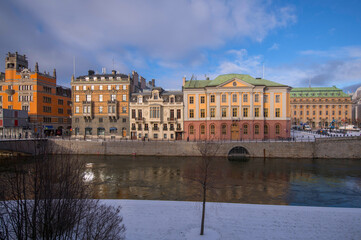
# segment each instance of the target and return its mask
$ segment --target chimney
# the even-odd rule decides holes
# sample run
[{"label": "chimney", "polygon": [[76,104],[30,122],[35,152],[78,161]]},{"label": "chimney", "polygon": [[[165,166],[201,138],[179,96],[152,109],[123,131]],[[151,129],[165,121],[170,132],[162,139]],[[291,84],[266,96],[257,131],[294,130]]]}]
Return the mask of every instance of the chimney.
[{"label": "chimney", "polygon": [[53,73],[53,77],[56,78],[56,69],[54,67]]},{"label": "chimney", "polygon": [[112,74],[115,75],[116,74],[116,70],[112,70]]},{"label": "chimney", "polygon": [[39,72],[39,69],[38,62],[36,62],[35,67],[35,72]]},{"label": "chimney", "polygon": [[183,85],[181,86],[184,86],[186,81],[186,77],[184,75],[183,80]]},{"label": "chimney", "polygon": [[89,76],[94,75],[94,70],[89,70],[88,73]]},{"label": "chimney", "polygon": [[155,79],[152,79],[152,87],[155,87]]}]

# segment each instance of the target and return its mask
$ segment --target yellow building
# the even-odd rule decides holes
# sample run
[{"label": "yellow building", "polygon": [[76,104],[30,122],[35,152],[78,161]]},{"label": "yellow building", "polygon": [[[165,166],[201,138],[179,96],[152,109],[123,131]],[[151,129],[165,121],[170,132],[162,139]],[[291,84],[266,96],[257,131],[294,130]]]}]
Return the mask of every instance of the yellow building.
[{"label": "yellow building", "polygon": [[304,88],[293,88],[291,91],[291,103],[292,125],[298,125],[302,123],[308,123],[313,128],[326,128],[332,125],[336,127],[342,125],[347,124],[351,122],[352,106],[351,96],[348,95],[334,86],[332,87]]},{"label": "yellow building", "polygon": [[35,66],[35,71],[28,70],[28,61],[25,55],[21,55],[17,53],[8,53],[6,60],[5,72],[0,79],[0,107],[7,109],[25,110],[28,111],[30,126],[39,136],[43,134],[47,135],[62,134],[64,130],[69,131],[71,124],[70,118],[71,112],[71,92],[69,88],[57,86],[56,70],[54,70],[52,75],[45,72],[40,74],[38,63]]}]

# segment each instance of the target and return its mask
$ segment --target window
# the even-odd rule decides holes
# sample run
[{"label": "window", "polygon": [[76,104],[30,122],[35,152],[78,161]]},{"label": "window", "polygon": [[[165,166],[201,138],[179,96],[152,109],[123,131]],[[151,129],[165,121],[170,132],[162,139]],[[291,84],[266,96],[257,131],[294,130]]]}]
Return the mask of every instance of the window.
[{"label": "window", "polygon": [[63,100],[62,99],[58,99],[58,105],[63,105]]},{"label": "window", "polygon": [[168,130],[167,124],[163,124],[163,130],[166,131]]},{"label": "window", "polygon": [[0,96],[0,102],[2,102],[2,96]]},{"label": "window", "polygon": [[296,111],[294,111],[294,115],[296,115]]},{"label": "window", "polygon": [[99,95],[99,102],[103,102],[103,95]]},{"label": "window", "polygon": [[51,98],[49,97],[45,97],[44,95],[43,100],[43,102],[46,103],[51,103]]},{"label": "window", "polygon": [[111,84],[110,86],[109,84],[107,89],[110,90],[111,90]]},{"label": "window", "polygon": [[210,134],[213,135],[215,134],[215,125],[212,124],[210,127]]},{"label": "window", "polygon": [[13,96],[8,96],[8,101],[11,102],[13,101]]},{"label": "window", "polygon": [[222,127],[222,135],[226,135],[227,133],[227,125],[226,124],[222,124],[221,129]]},{"label": "window", "polygon": [[326,111],[326,115],[328,115],[328,111]]},{"label": "window", "polygon": [[275,128],[275,130],[276,134],[280,134],[280,126],[278,123]]},{"label": "window", "polygon": [[99,113],[103,113],[103,106],[99,106]]},{"label": "window", "polygon": [[264,103],[268,103],[268,95],[264,95]]},{"label": "window", "polygon": [[174,103],[174,97],[170,97],[170,103]]},{"label": "window", "polygon": [[276,108],[275,111],[275,117],[280,117],[280,108]]},{"label": "window", "polygon": [[254,130],[255,135],[258,135],[259,133],[259,125],[255,125]]},{"label": "window", "polygon": [[99,119],[99,123],[102,123],[103,122],[103,118],[101,116]]},{"label": "window", "polygon": [[177,119],[180,119],[181,117],[181,109],[177,109]]},{"label": "window", "polygon": [[127,99],[126,95],[123,95],[122,97],[122,101],[127,101]]},{"label": "window", "polygon": [[259,101],[259,94],[255,94],[255,100],[254,101],[258,103]]},{"label": "window", "polygon": [[194,109],[190,109],[189,112],[189,118],[194,118]]},{"label": "window", "polygon": [[232,102],[235,102],[233,103],[237,102],[237,94],[233,94],[232,97]]},{"label": "window", "polygon": [[255,117],[259,117],[259,108],[255,108],[254,111],[255,111],[254,114]]},{"label": "window", "polygon": [[58,114],[63,114],[64,111],[63,108],[58,108]]},{"label": "window", "polygon": [[167,139],[167,134],[164,134],[164,139]]},{"label": "window", "polygon": [[227,101],[227,95],[225,94],[223,94],[221,95],[222,103],[226,103]]},{"label": "window", "polygon": [[91,101],[91,95],[86,95],[86,101],[89,102]]},{"label": "window", "polygon": [[134,109],[132,109],[132,119],[135,119],[136,117],[136,110]]},{"label": "window", "polygon": [[173,131],[174,131],[174,124],[170,124],[170,130]]},{"label": "window", "polygon": [[215,102],[215,95],[211,95],[211,97],[210,102],[213,103]]},{"label": "window", "polygon": [[144,129],[146,131],[150,130],[149,129],[148,124],[145,124]]},{"label": "window", "polygon": [[127,111],[127,109],[124,105],[122,108],[122,113],[126,113]]},{"label": "window", "polygon": [[86,86],[84,84],[83,86],[83,90],[86,90]]},{"label": "window", "polygon": [[200,116],[201,118],[205,118],[205,109],[201,109],[200,112]]},{"label": "window", "polygon": [[78,106],[76,107],[75,108],[75,113],[79,113],[79,106]]},{"label": "window", "polygon": [[29,106],[22,106],[22,110],[27,111],[29,111]]},{"label": "window", "polygon": [[268,117],[269,112],[268,114],[268,108],[264,108],[264,117]]},{"label": "window", "polygon": [[268,125],[264,125],[264,134],[268,134],[269,130],[268,132]]},{"label": "window", "polygon": [[142,110],[140,109],[138,109],[138,118],[141,119],[142,119]]},{"label": "window", "polygon": [[158,98],[158,94],[156,93],[154,93],[153,97],[156,101]]},{"label": "window", "polygon": [[201,125],[200,129],[201,135],[204,135],[205,133],[205,125]]},{"label": "window", "polygon": [[142,97],[139,97],[138,99],[138,103],[142,103]]},{"label": "window", "polygon": [[195,97],[191,96],[189,98],[189,104],[194,104],[194,98]]},{"label": "window", "polygon": [[133,131],[136,130],[136,127],[135,123],[132,123],[131,131],[132,129]]},{"label": "window", "polygon": [[117,95],[113,94],[111,96],[111,101],[116,101],[116,96]]},{"label": "window", "polygon": [[103,90],[103,85],[100,85],[99,88],[99,90]]},{"label": "window", "polygon": [[91,84],[91,90],[94,90],[95,89],[93,84],[92,86]]},{"label": "window", "polygon": [[222,117],[227,117],[227,108],[222,108],[221,112],[222,110]]},{"label": "window", "polygon": [[232,115],[233,117],[237,117],[238,115],[238,109],[236,108],[232,108]]},{"label": "window", "polygon": [[248,108],[243,108],[243,117],[248,117]]},{"label": "window", "polygon": [[122,87],[123,90],[126,90],[127,88],[126,84],[125,86],[124,84]]},{"label": "window", "polygon": [[192,135],[194,134],[194,127],[195,126],[191,125],[189,127],[189,134]]},{"label": "window", "polygon": [[79,86],[78,85],[74,88],[78,91],[79,90]]},{"label": "window", "polygon": [[280,95],[276,95],[275,97],[275,101],[276,103],[280,103]]},{"label": "window", "polygon": [[47,106],[43,106],[43,112],[47,113],[51,113],[51,107]]},{"label": "window", "polygon": [[158,107],[150,107],[150,118],[159,118],[160,116],[160,108]]},{"label": "window", "polygon": [[309,115],[309,111],[306,111],[306,115]]},{"label": "window", "polygon": [[120,89],[118,84],[117,86],[116,84],[116,90],[119,90]]},{"label": "window", "polygon": [[210,111],[210,117],[215,117],[215,108],[211,108]]},{"label": "window", "polygon": [[243,102],[248,102],[248,94],[243,94]]},{"label": "window", "polygon": [[319,111],[319,115],[322,115],[322,111]]},{"label": "window", "polygon": [[248,125],[243,125],[243,134],[247,135],[248,133]]},{"label": "window", "polygon": [[203,105],[205,102],[205,96],[201,96],[200,100]]},{"label": "window", "polygon": [[142,130],[142,124],[138,124],[138,129],[139,131]]}]

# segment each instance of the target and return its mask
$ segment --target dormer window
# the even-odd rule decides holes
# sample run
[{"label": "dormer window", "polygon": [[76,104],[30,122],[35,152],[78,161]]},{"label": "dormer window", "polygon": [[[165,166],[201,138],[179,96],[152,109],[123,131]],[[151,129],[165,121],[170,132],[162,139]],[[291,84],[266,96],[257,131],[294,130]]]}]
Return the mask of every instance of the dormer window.
[{"label": "dormer window", "polygon": [[138,103],[142,103],[143,102],[143,98],[141,97],[138,98]]},{"label": "dormer window", "polygon": [[101,80],[105,80],[105,77],[101,77]]},{"label": "dormer window", "polygon": [[154,93],[153,95],[153,99],[156,100],[158,99],[158,93]]},{"label": "dormer window", "polygon": [[97,79],[97,77],[94,77],[95,82]]},{"label": "dormer window", "polygon": [[170,103],[174,103],[174,97],[170,97]]},{"label": "dormer window", "polygon": [[85,81],[89,81],[89,77],[84,78],[87,80]]}]

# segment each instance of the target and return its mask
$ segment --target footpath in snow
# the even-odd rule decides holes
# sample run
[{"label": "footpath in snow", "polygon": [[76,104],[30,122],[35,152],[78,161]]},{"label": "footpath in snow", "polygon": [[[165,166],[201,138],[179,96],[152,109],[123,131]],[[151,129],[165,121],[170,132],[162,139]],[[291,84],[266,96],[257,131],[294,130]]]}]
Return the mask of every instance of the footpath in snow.
[{"label": "footpath in snow", "polygon": [[123,216],[126,229],[126,239],[135,240],[154,239],[158,240],[203,239],[211,240],[258,239],[315,239],[319,240],[324,239],[361,239],[361,208],[341,208],[290,206],[260,205],[225,203],[206,203],[205,235],[200,237],[201,203],[197,202],[163,201],[133,200],[102,200],[111,205],[121,204],[122,208],[121,212]]}]

